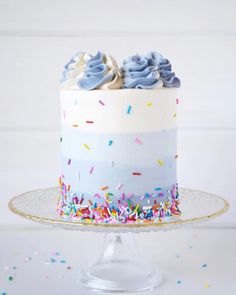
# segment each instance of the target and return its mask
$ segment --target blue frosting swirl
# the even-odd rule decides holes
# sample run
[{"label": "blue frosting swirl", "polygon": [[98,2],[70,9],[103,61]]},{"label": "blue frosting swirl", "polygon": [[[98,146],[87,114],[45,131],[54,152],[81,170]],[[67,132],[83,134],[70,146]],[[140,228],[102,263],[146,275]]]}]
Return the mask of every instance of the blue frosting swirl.
[{"label": "blue frosting swirl", "polygon": [[135,55],[130,57],[123,62],[122,70],[123,82],[123,88],[132,88],[149,89],[161,87],[180,87],[181,83],[179,79],[175,75],[175,74],[172,70],[170,62],[166,59],[159,53],[154,51],[155,52],[150,52],[146,55]]},{"label": "blue frosting swirl", "polygon": [[147,57],[155,62],[156,62],[158,69],[160,73],[160,77],[163,83],[163,87],[168,87],[166,88],[174,87],[179,88],[181,85],[180,79],[176,77],[174,72],[172,72],[172,67],[169,61],[170,60],[165,59],[161,54],[155,51],[152,52],[148,52]]},{"label": "blue frosting swirl", "polygon": [[[118,67],[113,65],[109,65],[107,64],[109,56],[106,55],[99,51],[98,52],[95,56],[94,56],[89,59],[86,63],[84,73],[82,78],[78,81],[78,85],[80,89],[88,90],[97,89],[104,86],[104,84],[111,82],[116,79],[116,75],[118,74]],[[113,61],[110,60],[112,63]]]},{"label": "blue frosting swirl", "polygon": [[123,88],[131,88],[146,89],[150,89],[160,87],[162,87],[162,82],[160,79],[160,75],[158,71],[157,63],[155,59],[149,58],[146,56],[134,55],[125,60],[124,60],[122,68],[123,84]]}]

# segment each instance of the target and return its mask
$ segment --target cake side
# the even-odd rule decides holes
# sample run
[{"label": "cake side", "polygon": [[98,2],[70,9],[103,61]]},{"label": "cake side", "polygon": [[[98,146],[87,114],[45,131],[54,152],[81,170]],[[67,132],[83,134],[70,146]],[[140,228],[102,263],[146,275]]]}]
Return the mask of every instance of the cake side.
[{"label": "cake side", "polygon": [[176,117],[176,110],[177,88],[163,88],[162,89],[144,90],[131,89],[82,91],[74,90],[61,90],[61,168],[62,174],[60,179],[61,199],[58,205],[58,210],[61,215],[97,222],[127,222],[147,220],[179,214],[178,205],[178,193],[176,185],[176,134],[177,130]]}]

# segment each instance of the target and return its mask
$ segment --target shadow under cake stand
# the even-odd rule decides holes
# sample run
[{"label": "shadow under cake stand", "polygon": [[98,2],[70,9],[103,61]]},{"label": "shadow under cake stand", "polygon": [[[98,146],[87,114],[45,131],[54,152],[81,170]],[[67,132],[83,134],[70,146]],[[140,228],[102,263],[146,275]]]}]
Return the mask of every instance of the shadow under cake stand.
[{"label": "shadow under cake stand", "polygon": [[208,193],[196,190],[188,189],[180,189],[180,196],[181,202],[180,206],[181,214],[178,218],[170,218],[161,222],[157,220],[151,223],[113,224],[102,224],[87,222],[67,220],[59,216],[56,211],[56,204],[58,200],[59,192],[59,188],[45,188],[47,189],[36,190],[24,193],[11,199],[9,203],[9,207],[12,212],[33,221],[55,226],[66,229],[72,229],[84,231],[101,232],[105,233],[102,250],[96,261],[92,263],[85,269],[79,270],[77,278],[79,284],[91,289],[107,292],[138,292],[151,290],[157,287],[162,281],[162,276],[159,270],[146,260],[138,250],[133,238],[134,233],[146,232],[175,229],[212,219],[224,213],[228,210],[229,206],[228,202],[221,197]]}]

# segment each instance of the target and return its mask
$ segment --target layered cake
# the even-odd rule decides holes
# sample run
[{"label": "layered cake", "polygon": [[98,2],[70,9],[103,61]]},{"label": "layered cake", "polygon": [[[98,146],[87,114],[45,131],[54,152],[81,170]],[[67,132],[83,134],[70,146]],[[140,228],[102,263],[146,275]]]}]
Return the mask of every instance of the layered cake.
[{"label": "layered cake", "polygon": [[158,222],[180,214],[178,207],[179,201],[176,172],[177,148],[177,132],[176,113],[178,101],[177,90],[180,85],[180,81],[172,71],[170,62],[157,52],[150,52],[145,55],[135,55],[125,59],[120,69],[114,58],[107,54],[100,52],[93,56],[84,52],[78,52],[64,68],[60,91],[61,103],[61,161],[60,198],[57,208],[59,214],[67,218],[89,222],[102,223]]}]

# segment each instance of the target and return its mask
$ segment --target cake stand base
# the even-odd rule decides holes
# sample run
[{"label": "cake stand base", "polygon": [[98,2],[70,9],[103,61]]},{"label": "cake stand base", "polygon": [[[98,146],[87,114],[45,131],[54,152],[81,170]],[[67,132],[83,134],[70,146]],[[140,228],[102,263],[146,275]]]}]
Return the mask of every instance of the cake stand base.
[{"label": "cake stand base", "polygon": [[80,270],[78,274],[78,283],[83,285],[85,287],[100,291],[126,293],[135,293],[152,290],[160,284],[162,280],[161,273],[148,262],[138,250],[136,244],[134,242],[132,233],[106,233],[105,236],[102,249],[96,261],[90,265],[85,269]]}]

